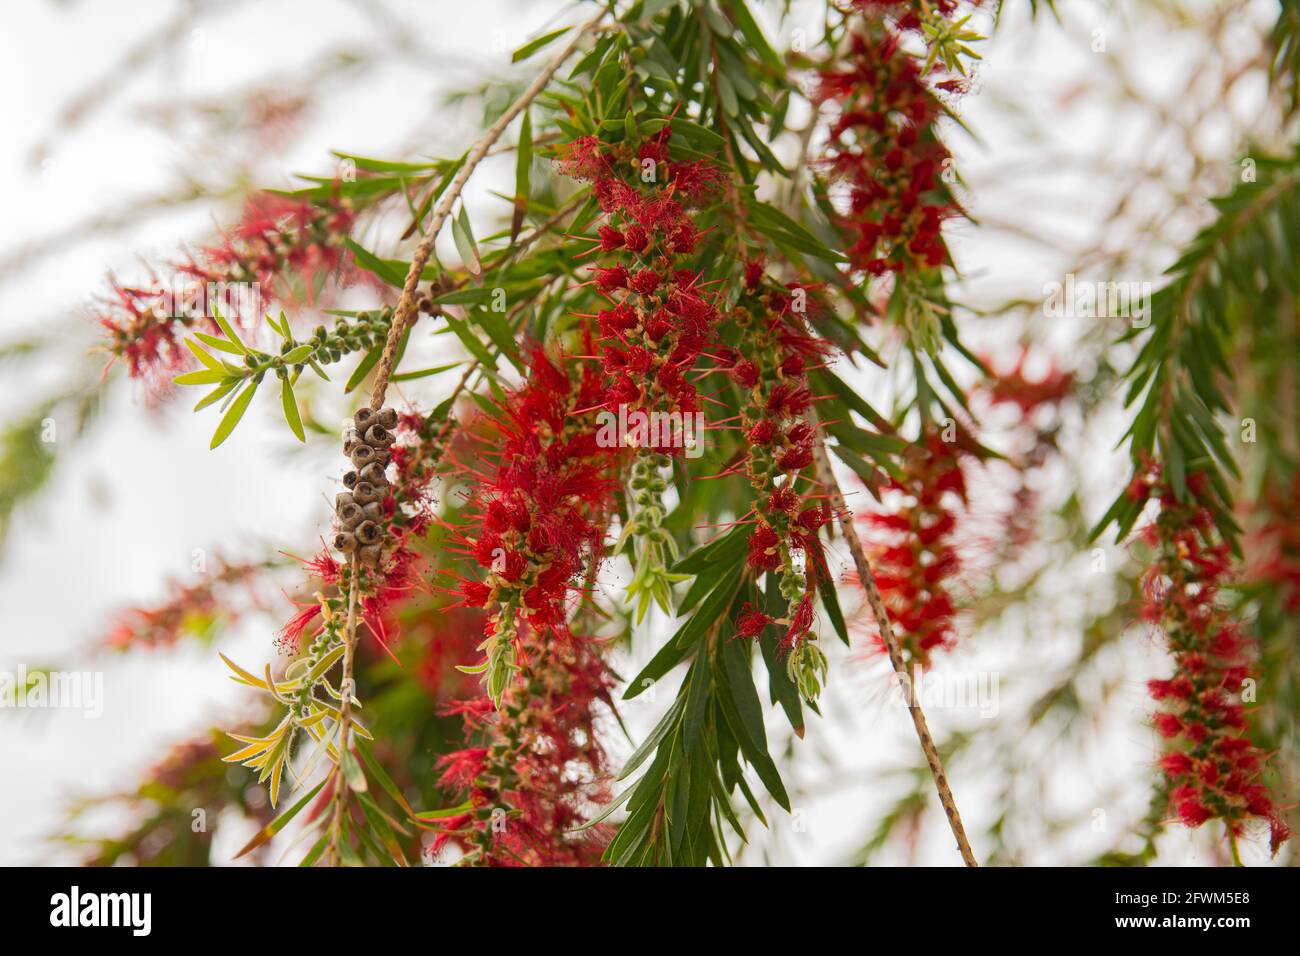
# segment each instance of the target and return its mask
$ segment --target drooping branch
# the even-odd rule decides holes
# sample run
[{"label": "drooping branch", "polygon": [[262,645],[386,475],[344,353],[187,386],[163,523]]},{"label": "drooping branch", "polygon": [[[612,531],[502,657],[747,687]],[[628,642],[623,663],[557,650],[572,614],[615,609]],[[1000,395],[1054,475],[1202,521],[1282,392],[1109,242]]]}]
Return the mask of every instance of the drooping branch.
[{"label": "drooping branch", "polygon": [[964,825],[922,708],[911,685],[904,659],[865,551],[854,527],[852,513],[847,507],[834,474],[819,431],[813,445],[815,474],[824,486],[853,559],[892,666],[906,690],[908,709],[945,813],[963,860],[968,867],[979,866],[965,832]]},{"label": "drooping branch", "polygon": [[377,369],[369,406],[376,411],[382,406],[401,338],[415,313],[418,285],[425,266],[432,254],[439,233],[474,170],[511,123],[542,91],[589,31],[595,28],[606,15],[604,11],[579,26],[574,34],[538,76],[502,114],[470,151],[455,178],[439,202],[429,226],[415,251],[395,313],[391,329]]}]

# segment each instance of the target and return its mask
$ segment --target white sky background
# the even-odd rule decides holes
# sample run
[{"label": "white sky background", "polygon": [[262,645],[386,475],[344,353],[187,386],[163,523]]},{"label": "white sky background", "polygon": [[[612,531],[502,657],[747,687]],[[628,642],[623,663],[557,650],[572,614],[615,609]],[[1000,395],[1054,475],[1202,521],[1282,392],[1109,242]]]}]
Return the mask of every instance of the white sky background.
[{"label": "white sky background", "polygon": [[[330,148],[391,158],[458,155],[473,136],[475,115],[441,106],[440,93],[510,71],[509,54],[566,6],[555,2],[420,3],[401,0],[259,0],[204,19],[201,33],[180,37],[170,56],[132,77],[118,96],[70,136],[56,136],[43,167],[31,157],[67,102],[105,74],[125,49],[174,15],[174,0],[105,3],[17,0],[8,4],[0,45],[0,184],[0,263],[34,239],[60,233],[97,211],[166,189],[183,171],[218,163],[244,168],[259,185],[288,185],[291,172],[330,172]],[[0,563],[0,670],[78,660],[78,650],[106,631],[116,610],[162,597],[166,578],[188,579],[194,548],[241,558],[312,541],[325,525],[334,458],[328,448],[288,456],[277,403],[260,396],[231,441],[209,453],[214,418],[177,401],[160,413],[145,409],[138,389],[118,388],[89,439],[61,450],[54,479],[38,502],[20,511]],[[1084,38],[1100,26],[1154,88],[1177,89],[1188,50],[1134,32],[1088,3],[1067,1],[1067,32],[1047,19],[1032,29],[1018,15],[982,49],[981,88],[962,102],[962,116],[984,142],[952,137],[977,215],[1023,223],[1084,248],[1094,236],[1110,183],[1070,171],[1053,154],[1140,153],[1141,133],[1105,111],[1076,110],[1060,123],[1062,91],[1098,81]],[[0,713],[0,864],[55,861],[42,837],[57,828],[66,797],[130,786],[169,745],[224,718],[246,701],[209,648],[186,648],[103,660],[105,682],[106,708],[99,721],[66,712]],[[840,863],[859,847],[900,784],[887,773],[915,762],[917,746],[903,708],[882,698],[885,665],[835,654],[825,720],[814,719],[786,778],[821,796],[802,800],[800,829],[778,819],[779,839],[766,840],[778,862]],[[197,203],[110,236],[71,243],[0,279],[0,345],[37,329],[64,329],[70,340],[92,342],[76,315],[112,268],[127,279],[141,276],[140,263],[174,260],[182,242],[200,243],[236,212],[227,203]],[[391,63],[340,80],[296,135],[287,156],[268,163],[246,137],[202,139],[164,135],[142,112],[161,103],[206,99],[270,75],[291,78],[326,51],[370,46],[383,30],[397,30],[417,47]],[[1043,817],[1105,806],[1113,826],[1125,826],[1144,812],[1153,742],[1140,720],[1147,709],[1141,682],[1163,665],[1155,648],[1138,640],[1113,661],[1128,711],[1111,711],[1083,762],[1063,763],[1043,801]],[[1085,601],[1098,601],[1075,570],[1063,569],[1058,603],[940,662],[935,672],[1045,670],[1069,658],[1075,639],[1068,627]],[[972,301],[989,304],[1016,292],[1040,298],[1044,282],[1061,280],[1070,257],[1039,250],[998,231],[964,228],[950,234]],[[1096,506],[1122,482],[1123,464],[1110,450],[1120,426],[1067,451],[1088,466],[1083,478]],[[67,348],[69,368],[0,365],[0,400],[6,415],[26,408],[30,395],[77,372]],[[264,661],[289,603],[278,598],[269,616],[251,614],[221,644],[241,661]],[[997,781],[959,764],[951,769],[955,791],[973,835],[989,822]],[[513,159],[484,165],[468,194],[471,217],[500,215],[489,187],[509,191]],[[936,805],[913,855],[881,861],[950,864],[957,860]],[[1082,861],[1110,840],[1082,828],[1033,863]],[[1051,147],[1029,146],[999,100],[1009,97],[1052,137]],[[966,335],[994,355],[1012,343],[1006,325],[970,323]],[[1205,861],[1205,848],[1177,835],[1166,842],[1163,863]],[[929,712],[937,738],[976,717],[942,708]],[[663,692],[659,702],[632,705],[632,727],[647,727],[669,701]],[[1064,348],[1079,332],[1063,327],[1042,336]],[[635,656],[643,663],[662,640],[648,633]],[[1003,684],[1001,705],[1009,713],[1020,691]],[[864,377],[862,386],[878,397],[888,383]],[[811,14],[820,4],[795,3],[796,13]],[[828,753],[841,768],[828,779]],[[1156,281],[1156,274],[1115,277]],[[1265,22],[1273,5],[1258,4]]]}]

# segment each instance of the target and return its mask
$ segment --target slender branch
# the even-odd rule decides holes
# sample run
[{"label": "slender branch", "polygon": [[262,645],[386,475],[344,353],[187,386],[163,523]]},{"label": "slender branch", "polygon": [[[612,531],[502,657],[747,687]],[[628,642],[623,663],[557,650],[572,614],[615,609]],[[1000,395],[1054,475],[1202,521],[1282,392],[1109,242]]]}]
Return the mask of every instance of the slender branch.
[{"label": "slender branch", "polygon": [[[944,769],[921,706],[911,685],[904,660],[866,554],[854,526],[852,513],[847,507],[832,468],[819,430],[814,441],[814,464],[817,477],[826,489],[852,556],[893,669],[907,688],[907,705],[941,802],[963,860],[969,868],[978,866],[967,836]],[[816,426],[815,413],[810,414]]]},{"label": "slender branch", "polygon": [[441,198],[432,220],[415,251],[394,316],[387,341],[378,366],[369,406],[376,411],[382,406],[401,338],[416,312],[417,289],[424,268],[432,254],[438,234],[450,215],[453,206],[475,169],[509,125],[540,93],[590,30],[597,26],[606,14],[603,10],[599,14],[582,24],[559,53],[552,59],[538,76],[493,124],[471,150],[453,182]]},{"label": "slender branch", "polygon": [[359,564],[354,554],[349,561],[348,613],[343,633],[344,649],[339,720],[338,763],[335,767],[334,798],[333,813],[330,826],[330,857],[333,865],[338,865],[342,822],[346,807],[348,782],[342,768],[349,743],[350,718],[354,679],[354,663],[356,639],[357,611],[359,596]]}]

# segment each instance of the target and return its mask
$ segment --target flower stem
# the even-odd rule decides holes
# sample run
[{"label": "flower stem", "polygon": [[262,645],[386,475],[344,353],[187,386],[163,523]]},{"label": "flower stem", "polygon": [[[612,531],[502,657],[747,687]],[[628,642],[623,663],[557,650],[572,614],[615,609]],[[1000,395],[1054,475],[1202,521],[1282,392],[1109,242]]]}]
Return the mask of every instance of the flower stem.
[{"label": "flower stem", "polygon": [[[847,507],[833,472],[820,432],[817,432],[814,442],[814,466],[818,480],[825,486],[864,588],[879,631],[886,647],[891,664],[905,687],[911,688],[904,660],[864,549],[857,535],[852,514]],[[907,696],[907,705],[942,805],[963,860],[968,867],[979,866],[967,837],[961,817],[923,711],[915,693],[909,689]],[[813,425],[817,424],[815,414],[810,412]]]},{"label": "flower stem", "polygon": [[338,761],[333,770],[334,781],[332,818],[330,826],[329,859],[332,865],[338,866],[340,855],[341,830],[348,797],[348,784],[342,771],[342,766],[349,743],[350,716],[353,693],[354,655],[356,640],[357,610],[359,594],[359,564],[354,554],[349,560],[348,612],[343,634],[344,649],[339,722]]}]

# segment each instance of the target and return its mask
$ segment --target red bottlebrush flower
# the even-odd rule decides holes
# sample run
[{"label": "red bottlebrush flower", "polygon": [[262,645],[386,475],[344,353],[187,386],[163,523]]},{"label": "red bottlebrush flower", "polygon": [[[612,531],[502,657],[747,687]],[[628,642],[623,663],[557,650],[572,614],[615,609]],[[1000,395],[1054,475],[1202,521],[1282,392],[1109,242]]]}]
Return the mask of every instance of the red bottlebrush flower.
[{"label": "red bottlebrush flower", "polygon": [[738,363],[734,366],[731,373],[737,384],[746,389],[752,388],[757,384],[759,372],[753,362],[746,360]]},{"label": "red bottlebrush flower", "polygon": [[569,177],[586,181],[593,181],[607,174],[609,167],[602,145],[595,136],[583,136],[567,145],[557,163],[562,172]]},{"label": "red bottlebrush flower", "polygon": [[488,749],[480,747],[466,749],[449,753],[438,759],[437,766],[442,773],[439,779],[439,786],[453,790],[467,789],[472,786],[475,779],[485,771]]},{"label": "red bottlebrush flower", "polygon": [[[670,160],[670,126],[637,144],[609,146],[586,139],[571,144],[560,164],[561,170],[578,178],[590,179],[607,221],[598,227],[602,253],[620,259],[592,267],[595,285],[604,294],[617,299],[614,309],[597,315],[602,361],[611,375],[627,366],[628,376],[607,391],[605,407],[632,406],[627,410],[662,411],[690,414],[697,410],[696,390],[685,375],[712,341],[719,313],[710,296],[697,289],[698,273],[686,268],[679,257],[692,253],[699,233],[688,211],[711,191],[719,176],[711,165],[701,162],[679,163]],[[650,162],[659,174],[645,181],[640,173]],[[628,345],[637,362],[629,363]],[[652,442],[650,450],[667,451]]]},{"label": "red bottlebrush flower", "polygon": [[1075,376],[1050,365],[1042,375],[1031,378],[1026,374],[1025,367],[1030,358],[1030,352],[1022,348],[1013,367],[1008,372],[995,372],[992,382],[984,389],[991,404],[1012,404],[1019,408],[1022,416],[1028,416],[1042,406],[1057,406],[1072,394],[1076,385]]},{"label": "red bottlebrush flower", "polygon": [[600,290],[607,293],[615,290],[628,288],[630,279],[627,269],[622,266],[607,268],[599,268],[594,270],[597,285]]},{"label": "red bottlebrush flower", "polygon": [[1215,815],[1208,808],[1197,799],[1188,799],[1179,803],[1177,808],[1179,818],[1187,827],[1197,828]]},{"label": "red bottlebrush flower", "polygon": [[644,268],[633,274],[629,283],[630,288],[638,294],[644,296],[652,295],[659,288],[661,281],[660,275],[652,269]]},{"label": "red bottlebrush flower", "polygon": [[803,414],[811,406],[812,398],[810,391],[804,386],[781,383],[774,387],[768,397],[767,404],[768,411],[776,415],[786,417],[796,417]]},{"label": "red bottlebrush flower", "polygon": [[1186,754],[1179,752],[1174,752],[1165,755],[1160,759],[1159,763],[1165,774],[1171,777],[1179,777],[1192,773],[1194,765],[1192,761]]},{"label": "red bottlebrush flower", "polygon": [[603,404],[606,394],[593,367],[572,378],[569,363],[549,358],[540,348],[529,349],[529,376],[521,387],[507,397],[496,420],[484,423],[493,433],[485,442],[493,457],[493,467],[480,477],[467,509],[467,527],[455,530],[465,554],[487,573],[486,582],[462,581],[459,590],[465,604],[488,609],[487,632],[502,641],[512,642],[523,627],[545,639],[551,635],[567,641],[567,599],[581,587],[582,573],[600,559],[604,527],[611,504],[612,483],[607,475],[617,464],[617,449],[600,448],[595,414],[578,414]]},{"label": "red bottlebrush flower", "polygon": [[776,464],[779,470],[785,472],[797,472],[812,464],[813,456],[811,445],[807,444],[797,444],[787,448],[777,457]]},{"label": "red bottlebrush flower", "polygon": [[[787,609],[780,619],[790,621],[783,645],[788,651],[809,637],[813,622],[812,602],[817,586],[833,587],[816,535],[821,522],[809,518],[821,509],[806,506],[805,492],[798,487],[799,473],[812,463],[813,428],[801,417],[812,407],[813,398],[807,382],[804,356],[826,357],[829,347],[809,334],[804,322],[804,311],[791,308],[795,294],[807,300],[807,288],[782,286],[764,275],[761,260],[746,262],[744,290],[737,306],[738,319],[747,329],[741,345],[725,354],[723,363],[742,390],[741,430],[750,447],[745,469],[755,496],[756,523],[748,542],[749,566],[780,576],[778,584],[769,579],[768,588],[779,587]],[[801,685],[801,693],[814,693],[819,681],[811,680]],[[737,628],[755,627],[756,617],[741,618]]]},{"label": "red bottlebrush flower", "polygon": [[[154,607],[133,609],[120,615],[111,630],[102,640],[103,646],[117,650],[171,647],[199,622],[206,623],[218,618],[228,621],[237,620],[239,604],[247,604],[247,592],[241,595],[239,603],[229,599],[233,590],[252,588],[264,566],[244,563],[234,564],[218,560],[215,569],[202,577],[197,583],[187,585],[173,584],[166,600]],[[309,621],[303,621],[292,635],[294,642]]]},{"label": "red bottlebrush flower", "polygon": [[751,638],[758,636],[773,621],[772,617],[753,608],[747,601],[743,606],[740,614],[736,622],[736,637]]},{"label": "red bottlebrush flower", "polygon": [[777,435],[778,427],[775,422],[770,419],[762,419],[755,423],[746,434],[748,441],[755,446],[766,446],[772,444]]},{"label": "red bottlebrush flower", "polygon": [[894,509],[860,516],[872,548],[875,577],[905,659],[929,666],[933,652],[950,646],[954,635],[955,605],[947,588],[960,563],[952,544],[958,521],[954,508],[964,501],[965,487],[956,446],[932,436],[923,443],[927,454],[908,458],[902,481],[891,481],[885,503],[894,503]]},{"label": "red bottlebrush flower", "polygon": [[896,19],[886,16],[890,3],[858,4],[847,52],[834,66],[819,73],[814,99],[836,118],[830,123],[830,137],[817,164],[831,182],[833,199],[842,211],[842,226],[862,237],[848,251],[852,269],[875,276],[938,267],[948,259],[938,230],[942,215],[957,211],[935,181],[935,173],[950,159],[933,126],[944,111],[935,90],[951,93],[961,88],[961,80],[938,71],[924,75],[915,56],[900,46],[900,37],[920,21],[913,10]]},{"label": "red bottlebrush flower", "polygon": [[609,707],[613,677],[589,642],[576,639],[563,645],[547,645],[532,630],[522,636],[522,676],[508,688],[500,711],[484,699],[454,709],[466,715],[466,733],[479,743],[440,759],[441,785],[466,794],[475,811],[443,821],[435,850],[452,841],[469,851],[468,862],[490,866],[596,866],[612,831],[602,824],[574,833],[591,816],[589,808],[609,801],[606,760],[594,727],[598,702]]},{"label": "red bottlebrush flower", "polygon": [[757,570],[766,571],[775,571],[781,566],[782,558],[776,549],[782,544],[779,536],[768,524],[759,524],[750,535],[747,545],[748,551],[748,563]]},{"label": "red bottlebrush flower", "polygon": [[813,594],[809,590],[800,601],[791,617],[791,623],[781,643],[782,648],[791,649],[802,640],[810,632],[814,619],[812,603]]},{"label": "red bottlebrush flower", "polygon": [[[214,304],[230,319],[252,324],[260,320],[267,304],[274,300],[291,304],[301,290],[313,291],[329,276],[339,273],[346,260],[345,239],[355,219],[347,200],[325,200],[314,203],[263,193],[249,201],[238,225],[218,244],[202,249],[198,255],[177,267],[170,283],[156,281],[146,288],[124,286],[111,279],[112,291],[98,320],[109,336],[108,350],[127,361],[132,377],[162,376],[191,361],[182,341],[189,328],[218,332],[209,316]],[[211,295],[222,295],[221,302],[209,302]]]},{"label": "red bottlebrush flower", "polygon": [[1176,715],[1167,713],[1157,713],[1154,718],[1155,727],[1162,737],[1169,739],[1178,736],[1183,730],[1183,723]]},{"label": "red bottlebrush flower", "polygon": [[[1198,504],[1180,501],[1159,478],[1158,469],[1148,465],[1141,479],[1142,489],[1160,500],[1160,512],[1143,534],[1155,551],[1155,560],[1146,575],[1144,618],[1159,627],[1167,639],[1177,672],[1171,679],[1150,681],[1150,693],[1165,707],[1154,715],[1155,729],[1174,746],[1192,745],[1196,754],[1217,754],[1226,766],[1212,756],[1195,764],[1195,780],[1205,794],[1188,785],[1171,793],[1172,812],[1186,825],[1192,828],[1219,817],[1233,834],[1251,817],[1268,820],[1275,839],[1273,803],[1261,781],[1263,755],[1247,737],[1238,734],[1248,726],[1245,707],[1233,697],[1249,674],[1248,646],[1238,626],[1216,600],[1229,568],[1227,547],[1215,538],[1213,516]],[[1167,773],[1175,765],[1184,776],[1191,771],[1180,748],[1161,759]],[[1204,486],[1200,475],[1188,475],[1188,490]]]},{"label": "red bottlebrush flower", "polygon": [[602,225],[598,230],[601,242],[601,250],[604,252],[609,252],[623,247],[626,242],[626,238],[624,234],[618,230],[610,226]]},{"label": "red bottlebrush flower", "polygon": [[775,512],[791,514],[797,510],[802,502],[800,495],[789,485],[784,485],[775,489],[768,497],[768,507]]},{"label": "red bottlebrush flower", "polygon": [[1164,680],[1154,679],[1147,682],[1149,692],[1155,700],[1163,700],[1167,698],[1185,699],[1191,694],[1191,684],[1185,679]]},{"label": "red bottlebrush flower", "polygon": [[463,605],[469,607],[485,607],[492,596],[492,589],[484,583],[467,579],[461,583],[459,592],[463,597]]},{"label": "red bottlebrush flower", "polygon": [[281,628],[277,642],[283,647],[296,649],[300,646],[303,635],[307,628],[316,618],[320,613],[320,604],[310,604],[303,607]]}]

